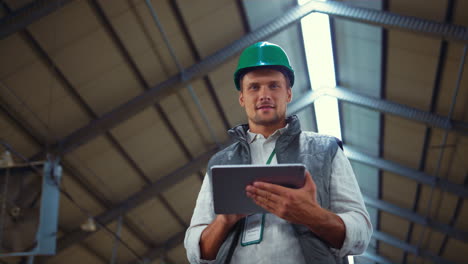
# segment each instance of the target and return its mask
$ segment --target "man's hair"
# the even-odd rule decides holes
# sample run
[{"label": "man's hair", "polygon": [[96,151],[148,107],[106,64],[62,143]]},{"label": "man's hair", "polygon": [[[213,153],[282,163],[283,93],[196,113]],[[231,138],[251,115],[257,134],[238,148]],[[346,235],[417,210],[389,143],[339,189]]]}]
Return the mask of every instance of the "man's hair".
[{"label": "man's hair", "polygon": [[287,86],[287,88],[291,88],[291,81],[290,81],[287,69],[284,68],[286,67],[280,66],[260,66],[256,67],[252,67],[244,69],[239,73],[239,81],[240,91],[242,91],[242,81],[245,75],[250,72],[259,69],[268,69],[278,71],[282,73],[285,78]]}]

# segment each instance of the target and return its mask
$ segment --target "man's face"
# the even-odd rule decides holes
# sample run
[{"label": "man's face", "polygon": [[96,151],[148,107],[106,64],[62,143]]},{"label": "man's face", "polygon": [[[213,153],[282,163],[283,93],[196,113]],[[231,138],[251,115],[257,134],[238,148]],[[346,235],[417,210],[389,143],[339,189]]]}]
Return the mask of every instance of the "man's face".
[{"label": "man's face", "polygon": [[292,100],[292,93],[285,77],[281,72],[270,69],[256,69],[245,74],[241,81],[241,90],[239,96],[240,105],[245,108],[246,113],[250,123],[263,126],[274,125],[285,120],[287,105]]}]

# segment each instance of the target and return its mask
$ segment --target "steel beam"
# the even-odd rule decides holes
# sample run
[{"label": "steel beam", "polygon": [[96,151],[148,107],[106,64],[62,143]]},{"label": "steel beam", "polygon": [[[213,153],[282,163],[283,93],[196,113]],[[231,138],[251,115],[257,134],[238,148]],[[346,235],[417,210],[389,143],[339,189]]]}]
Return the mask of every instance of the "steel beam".
[{"label": "steel beam", "polygon": [[468,39],[467,27],[452,25],[406,16],[368,9],[354,7],[341,3],[311,1],[305,5],[292,8],[281,16],[243,37],[186,69],[183,75],[179,74],[173,76],[125,103],[60,140],[54,146],[55,151],[61,154],[65,154],[115,126],[121,122],[133,116],[181,87],[195,78],[203,76],[224,62],[233,57],[250,44],[270,36],[284,29],[312,12],[317,12],[344,18],[357,20],[361,22],[393,27],[415,31],[419,31],[439,37],[464,41]]},{"label": "steel beam", "polygon": [[463,134],[468,134],[468,129],[464,129],[468,126],[468,124],[458,121],[449,120],[448,118],[401,104],[382,99],[377,98],[350,91],[351,90],[340,87],[325,89],[323,94],[334,97],[342,101],[357,105],[381,112],[398,116],[420,122],[430,126],[459,132]]},{"label": "steel beam", "polygon": [[70,0],[40,0],[38,1],[33,1],[29,4],[0,19],[0,40],[5,38],[14,33],[20,30],[24,29],[29,25],[43,17],[44,17],[72,1]]},{"label": "steel beam", "polygon": [[453,183],[448,181],[448,180],[433,176],[417,170],[403,166],[395,162],[390,161],[368,155],[364,153],[360,152],[356,149],[350,146],[345,146],[344,151],[349,159],[391,172],[414,180],[421,183],[428,184],[426,185],[437,187],[443,190],[464,198],[468,198],[468,188],[462,185]]},{"label": "steel beam", "polygon": [[363,195],[364,201],[367,206],[373,207],[386,212],[396,215],[405,219],[411,222],[430,227],[431,228],[451,237],[459,240],[465,243],[468,243],[468,232],[463,231],[457,229],[452,226],[438,222],[423,216],[416,213],[411,210],[397,206],[379,199],[373,198],[364,194]]},{"label": "steel beam", "polygon": [[353,20],[359,22],[372,24],[389,28],[401,29],[413,32],[422,33],[432,37],[442,38],[446,40],[452,40],[464,42],[468,42],[468,31],[467,27],[428,20],[410,16],[404,16],[399,14],[371,9],[354,7],[354,8],[342,3],[330,1],[326,2],[315,1],[316,12],[323,13],[335,17],[339,17]]},{"label": "steel beam", "polygon": [[[180,168],[149,185],[134,194],[124,201],[115,206],[111,209],[95,217],[96,221],[103,225],[107,225],[122,215],[137,207],[139,205],[151,199],[156,197],[164,191],[191,175],[197,173],[202,167],[206,166],[208,161],[218,150],[216,147],[198,157]],[[58,252],[62,251],[77,242],[81,241],[93,233],[85,232],[79,228],[61,237],[58,242]]]},{"label": "steel beam", "polygon": [[288,109],[291,112],[296,112],[312,105],[317,98],[323,96],[330,96],[336,98],[340,101],[349,103],[384,113],[393,115],[423,123],[430,126],[455,131],[468,136],[468,124],[460,121],[450,120],[448,118],[414,108],[401,104],[361,94],[342,87],[337,87],[335,88],[329,88],[311,91],[303,95],[296,103],[289,106]]},{"label": "steel beam", "polygon": [[374,230],[373,235],[374,238],[381,241],[410,253],[430,260],[434,263],[449,264],[454,264],[454,263],[436,255],[431,252],[417,247],[401,240],[381,231]]}]

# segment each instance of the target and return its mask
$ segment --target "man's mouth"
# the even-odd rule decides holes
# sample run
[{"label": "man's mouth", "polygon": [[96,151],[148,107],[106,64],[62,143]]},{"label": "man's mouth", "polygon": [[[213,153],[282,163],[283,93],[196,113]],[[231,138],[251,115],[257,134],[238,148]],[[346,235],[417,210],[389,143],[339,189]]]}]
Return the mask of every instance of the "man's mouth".
[{"label": "man's mouth", "polygon": [[276,108],[272,105],[261,105],[257,107],[257,110],[263,110]]}]

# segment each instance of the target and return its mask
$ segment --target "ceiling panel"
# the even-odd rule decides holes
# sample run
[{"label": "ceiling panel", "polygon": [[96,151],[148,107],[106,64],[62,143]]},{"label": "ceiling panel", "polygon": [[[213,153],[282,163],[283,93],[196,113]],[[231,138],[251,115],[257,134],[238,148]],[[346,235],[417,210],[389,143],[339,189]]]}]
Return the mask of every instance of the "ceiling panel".
[{"label": "ceiling panel", "polygon": [[227,5],[232,4],[233,1],[227,0],[201,0],[197,1],[185,0],[178,0],[176,1],[184,16],[187,21],[191,23],[205,19],[221,9]]},{"label": "ceiling panel", "polygon": [[70,175],[65,171],[62,173],[61,188],[67,192],[73,199],[77,199],[81,208],[79,208],[63,194],[60,197],[60,205],[59,209],[60,217],[60,225],[65,228],[69,230],[73,229],[82,224],[86,221],[88,216],[84,214],[81,210],[83,207],[90,215],[97,215],[104,211],[105,208],[90,196],[88,192],[82,189]]},{"label": "ceiling panel", "polygon": [[[448,134],[447,140],[444,145],[443,140],[446,132],[440,129],[432,128],[431,135],[428,147],[426,159],[425,172],[432,175],[447,179],[447,178],[456,180],[455,182],[463,183],[463,178],[456,178],[452,171],[456,154],[457,156],[456,149],[458,144],[458,135],[453,132]],[[443,154],[442,158],[439,165],[440,154]]]},{"label": "ceiling panel", "polygon": [[143,90],[143,89],[130,69],[126,64],[118,64],[107,71],[101,74],[94,79],[75,88],[87,103],[99,117],[100,116],[112,110],[118,106],[126,102],[130,99],[140,94]]},{"label": "ceiling panel", "polygon": [[459,215],[456,220],[454,225],[455,227],[468,232],[468,221],[465,220],[468,219],[468,203],[467,199],[463,199]]},{"label": "ceiling panel", "polygon": [[[75,45],[76,42],[81,42],[82,39],[90,36],[98,31],[100,27],[99,21],[98,21],[87,1],[70,1],[70,3],[60,8],[58,12],[53,12],[28,26],[27,28],[48,54],[55,54],[67,48],[67,47]],[[56,22],[60,20],[60,24]]]},{"label": "ceiling panel", "polygon": [[99,29],[58,51],[54,53],[53,59],[62,71],[69,79],[72,84],[76,86],[81,86],[95,79],[109,71],[118,65],[125,63],[116,46],[108,34],[103,28],[99,28]]},{"label": "ceiling panel", "polygon": [[410,2],[402,0],[390,0],[389,3],[389,11],[404,15],[415,16],[421,18],[429,19],[439,21],[443,21],[444,15],[445,10],[447,5],[447,0],[439,1],[441,0],[414,0]]},{"label": "ceiling panel", "polygon": [[[380,230],[396,238],[401,240],[405,240],[408,229],[410,222],[398,216],[385,212],[381,212],[380,217]],[[395,228],[395,226],[397,226],[400,228]]]},{"label": "ceiling panel", "polygon": [[[191,154],[196,155],[200,154],[207,150],[207,147],[215,144],[215,139],[213,139],[189,91],[187,86],[183,86],[178,92],[167,97],[161,101],[161,105],[165,111],[173,124],[185,145],[189,148]],[[212,99],[207,90],[206,86],[202,80],[196,80],[190,83],[192,89],[200,102],[202,108],[208,119],[210,125],[219,141],[224,142],[227,138],[227,134],[222,122],[220,114],[215,107]]]},{"label": "ceiling panel", "polygon": [[455,239],[449,239],[444,253],[442,256],[447,259],[453,261],[457,263],[462,263],[466,262],[466,256],[465,252],[468,252],[468,244],[466,243],[461,242]]},{"label": "ceiling panel", "polygon": [[464,11],[465,10],[467,10],[468,6],[468,2],[466,1],[455,1],[456,8],[454,9],[453,22],[455,24],[467,26],[468,24],[468,17]]},{"label": "ceiling panel", "polygon": [[30,66],[34,61],[38,60],[35,53],[33,51],[25,41],[20,33],[15,33],[4,39],[0,43],[0,56],[2,59],[2,63],[0,63],[0,79],[2,80],[8,77],[8,75],[12,74],[16,72],[21,71],[22,68]]},{"label": "ceiling panel", "polygon": [[[191,175],[191,176],[176,184],[163,193],[163,195],[169,203],[174,209],[177,214],[183,219],[185,223],[189,224],[192,216],[195,205],[201,186],[201,178],[197,175]],[[181,199],[181,195],[183,195],[183,199]]]},{"label": "ceiling panel", "polygon": [[382,175],[382,184],[385,188],[382,188],[382,198],[386,201],[399,206],[403,208],[412,209],[413,203],[415,196],[416,192],[417,182],[406,177],[388,172],[383,170]]},{"label": "ceiling panel", "polygon": [[37,130],[44,131],[46,125],[50,131],[48,133],[49,137],[53,139],[60,138],[64,136],[87,123],[89,120],[79,104],[69,95],[64,90],[62,85],[55,76],[51,74],[49,66],[43,64],[40,60],[35,62],[10,75],[2,81],[1,95],[21,117]]},{"label": "ceiling panel", "polygon": [[217,88],[215,90],[229,122],[233,126],[243,123],[247,122],[244,109],[240,107],[238,99],[239,97],[239,92],[236,90],[233,79],[233,74],[237,66],[237,59],[239,58],[234,58],[221,65],[208,74],[212,82],[213,86]]},{"label": "ceiling panel", "polygon": [[418,167],[422,149],[425,129],[424,125],[395,116],[385,115],[384,119],[385,121],[383,147],[384,152],[383,157],[389,160],[394,161],[402,165],[412,168],[417,169]]},{"label": "ceiling panel", "polygon": [[335,65],[338,76],[338,85],[361,93],[376,97],[380,97],[381,76],[381,60],[382,46],[381,48],[382,37],[381,28],[374,26],[341,19],[334,19],[335,31],[335,42],[336,50],[334,55],[337,64]]},{"label": "ceiling panel", "polygon": [[421,264],[425,261],[429,261],[425,259],[424,259],[421,257],[417,257],[416,255],[412,254],[408,254],[408,258],[407,263],[420,264]]},{"label": "ceiling panel", "polygon": [[171,261],[172,260],[174,263],[186,263],[187,261],[186,252],[184,247],[183,244],[180,244],[180,245],[168,251],[167,255]]},{"label": "ceiling panel", "polygon": [[[176,64],[173,60],[158,28],[145,1],[133,1],[133,4],[128,4],[124,10],[114,15],[114,1],[108,1],[103,3],[103,7],[111,19],[112,24],[120,38],[129,52],[134,58],[139,66],[152,64],[151,71],[148,69],[144,71],[146,80],[153,85],[178,72]],[[170,8],[168,1],[152,1],[152,4],[165,32],[179,62],[183,67],[187,67],[191,65],[195,62],[187,42],[184,38],[179,22]],[[164,76],[164,79],[154,79],[154,75]],[[143,54],[148,54],[145,56],[140,56]]]},{"label": "ceiling panel", "polygon": [[74,246],[69,248],[65,250],[60,254],[53,256],[49,259],[47,261],[48,264],[61,264],[65,263],[76,264],[84,263],[91,264],[100,264],[104,263],[95,255],[78,244]]},{"label": "ceiling panel", "polygon": [[[96,250],[99,255],[110,261],[112,255],[112,251],[115,244],[115,235],[117,231],[117,222],[115,221],[107,226],[108,230],[101,229],[87,238],[84,243],[88,246]],[[128,245],[126,246],[121,243],[117,244],[117,257],[118,263],[125,263],[130,261],[136,258],[135,254],[127,248],[127,246],[131,248],[135,253],[142,256],[147,249],[143,243],[139,239],[135,238],[124,225],[121,229],[120,238]],[[114,234],[109,233],[114,231]]]},{"label": "ceiling panel", "polygon": [[127,197],[144,186],[144,183],[134,170],[130,166],[117,151],[113,145],[109,142],[107,138],[101,136],[76,149],[73,153],[70,160],[79,170],[93,187],[99,190],[110,200],[117,202]]},{"label": "ceiling panel", "polygon": [[14,10],[21,8],[30,3],[30,0],[4,0],[4,1],[8,6],[9,7]]},{"label": "ceiling panel", "polygon": [[179,5],[190,33],[196,46],[199,51],[202,58],[207,56],[222,48],[228,44],[241,37],[244,33],[240,16],[235,1],[229,1],[225,4],[222,3],[224,2],[211,0],[212,1],[205,1],[199,5],[197,4],[196,10],[203,10],[202,6],[206,3],[207,4],[214,5],[220,7],[210,12],[210,16],[205,16],[194,18],[189,18],[186,14],[189,7],[196,3],[188,4],[193,1],[180,2]]},{"label": "ceiling panel", "polygon": [[426,231],[428,232],[428,236],[429,238],[424,241],[423,247],[430,252],[431,252],[435,255],[439,254],[438,253],[438,251],[441,246],[444,235],[436,231],[428,229],[430,230]]},{"label": "ceiling panel", "polygon": [[361,192],[369,196],[374,198],[378,198],[378,189],[374,187],[377,186],[378,180],[379,180],[377,176],[378,170],[377,168],[356,162],[351,161],[351,164],[360,188]]},{"label": "ceiling panel", "polygon": [[408,33],[396,31],[389,31],[388,36],[388,52],[387,81],[385,93],[387,99],[423,110],[428,110],[430,105],[432,92],[434,84],[440,41]]},{"label": "ceiling panel", "polygon": [[155,243],[162,243],[164,242],[175,234],[184,230],[184,227],[181,226],[164,207],[160,201],[155,199],[152,199],[147,201],[131,211],[128,217],[140,227],[142,231],[143,231],[152,238]]},{"label": "ceiling panel", "polygon": [[181,166],[182,162],[188,161],[183,154],[181,149],[177,144],[173,136],[165,125],[156,113],[154,108],[148,108],[122,123],[111,131],[116,137],[128,153],[137,163],[149,178],[154,181]]},{"label": "ceiling panel", "polygon": [[342,132],[344,136],[345,143],[348,145],[353,146],[364,152],[375,156],[379,156],[380,130],[380,113],[373,110],[371,110],[358,106],[342,102],[341,105],[341,114],[343,118],[342,123]]},{"label": "ceiling panel", "polygon": [[[456,197],[452,194],[445,192],[441,192],[440,189],[436,189],[432,190],[431,186],[424,185],[421,190],[421,194],[418,203],[418,208],[417,212],[422,215],[429,215],[430,217],[434,217],[438,214],[438,220],[444,223],[449,224],[450,218],[454,211],[456,204]],[[432,197],[432,201],[430,201],[430,197]],[[430,209],[428,213],[428,208]]]},{"label": "ceiling panel", "polygon": [[385,257],[392,261],[394,263],[399,263],[401,260],[403,256],[403,250],[400,249],[388,244],[384,242],[380,242],[379,251],[379,253],[380,255]]},{"label": "ceiling panel", "polygon": [[[0,112],[0,139],[15,147],[13,148],[24,155],[29,156],[34,154],[38,152],[41,148],[27,135],[26,135],[24,131],[15,125],[9,117],[5,116],[4,112]],[[4,149],[3,144],[0,148],[3,152]]]},{"label": "ceiling panel", "polygon": [[[463,51],[463,46],[458,43],[448,43],[447,56],[441,82],[441,86],[437,102],[436,109],[437,113],[444,116],[448,115],[452,104],[454,92],[455,90],[460,68],[461,58]],[[456,99],[452,117],[453,119],[462,120],[467,119],[468,105],[468,60],[464,65],[464,70]]]}]

